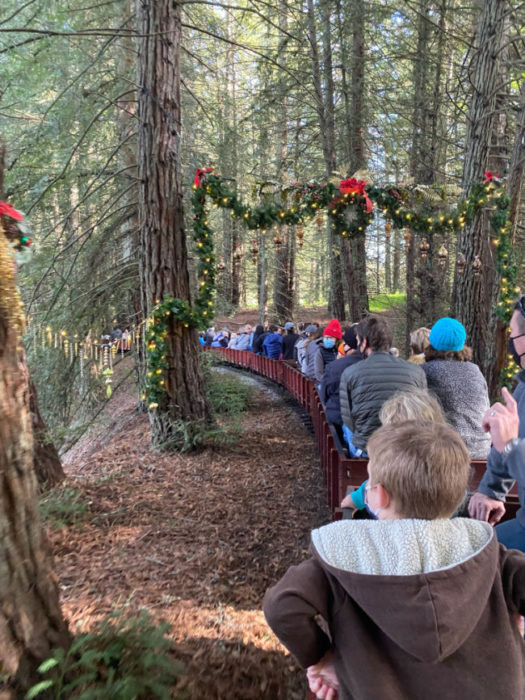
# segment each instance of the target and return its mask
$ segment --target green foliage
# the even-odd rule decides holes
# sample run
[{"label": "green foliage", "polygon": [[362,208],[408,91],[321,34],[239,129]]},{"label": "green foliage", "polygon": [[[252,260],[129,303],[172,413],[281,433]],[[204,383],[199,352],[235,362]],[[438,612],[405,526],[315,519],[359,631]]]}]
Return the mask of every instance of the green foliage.
[{"label": "green foliage", "polygon": [[382,312],[396,306],[406,305],[406,293],[381,293],[379,294],[369,295],[369,308],[372,313]]},{"label": "green foliage", "polygon": [[179,419],[175,420],[164,419],[167,426],[165,437],[160,439],[155,443],[159,450],[186,452],[195,450],[202,446],[205,440],[207,428],[203,422]]},{"label": "green foliage", "polygon": [[237,415],[242,413],[247,407],[253,395],[253,388],[241,379],[224,372],[211,372],[209,378],[207,386],[207,394],[213,410],[216,415]]},{"label": "green foliage", "polygon": [[215,417],[240,415],[248,406],[253,396],[253,387],[245,381],[237,373],[221,370],[224,366],[224,362],[219,354],[214,352],[202,352],[201,357],[201,369],[207,393]]},{"label": "green foliage", "polygon": [[55,529],[59,529],[65,526],[80,526],[86,519],[88,512],[88,505],[81,491],[73,487],[58,486],[46,492],[44,496],[40,499],[40,510],[43,520],[49,525]]},{"label": "green foliage", "polygon": [[248,384],[240,377],[228,372],[217,370],[217,367],[225,367],[220,355],[210,352],[204,352],[201,356],[201,367],[209,401],[211,405],[215,420],[212,426],[201,427],[199,435],[200,444],[205,446],[224,447],[235,444],[243,433],[241,416],[248,406],[253,396],[253,387]]},{"label": "green foliage", "polygon": [[119,610],[106,617],[94,631],[76,637],[68,651],[57,649],[49,659],[42,663],[38,670],[44,678],[27,693],[26,700],[38,697],[43,693],[51,691],[55,700],[74,698],[78,700],[135,700],[155,698],[166,699],[173,697],[171,688],[182,673],[182,668],[169,657],[170,641],[164,636],[170,627],[165,623],[156,626],[144,610],[139,616],[130,616]]},{"label": "green foliage", "polygon": [[80,378],[79,357],[66,357],[62,349],[58,348],[41,347],[36,341],[35,328],[24,337],[24,344],[26,348],[28,363],[37,391],[39,407],[46,422],[49,439],[57,448],[74,443],[85,430],[85,423],[89,423],[91,414],[98,404],[102,382],[91,373],[92,363],[85,362],[82,382]]}]

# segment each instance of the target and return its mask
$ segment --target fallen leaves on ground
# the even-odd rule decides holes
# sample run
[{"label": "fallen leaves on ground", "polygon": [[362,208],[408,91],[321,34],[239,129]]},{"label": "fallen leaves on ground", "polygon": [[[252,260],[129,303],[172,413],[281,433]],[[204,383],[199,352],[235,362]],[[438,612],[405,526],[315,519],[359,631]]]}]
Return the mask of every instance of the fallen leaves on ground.
[{"label": "fallen leaves on ground", "polygon": [[152,452],[149,445],[149,418],[134,412],[131,388],[112,398],[108,410],[114,422],[78,447],[67,462],[68,482],[81,489],[89,504],[89,516],[81,526],[50,532],[61,589],[63,609],[74,632],[89,629],[94,622],[128,601],[131,609],[147,609],[156,619],[170,622],[175,655],[187,669],[173,694],[197,700],[305,699],[304,673],[285,652],[267,626],[260,608],[265,590],[281,576],[289,566],[306,558],[310,530],[330,519],[315,446],[296,409],[261,381],[257,384],[251,407],[243,416],[243,433],[234,446],[207,449],[187,455]]}]

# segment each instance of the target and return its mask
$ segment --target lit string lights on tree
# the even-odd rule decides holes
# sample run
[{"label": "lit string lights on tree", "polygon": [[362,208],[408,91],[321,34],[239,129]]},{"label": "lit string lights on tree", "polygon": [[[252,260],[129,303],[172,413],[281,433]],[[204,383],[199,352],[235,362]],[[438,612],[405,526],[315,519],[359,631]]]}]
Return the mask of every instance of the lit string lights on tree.
[{"label": "lit string lights on tree", "polygon": [[16,265],[11,248],[17,250],[29,246],[31,242],[20,228],[23,219],[23,215],[3,200],[0,204],[0,309],[21,336],[25,329],[25,318],[23,305],[15,282]]},{"label": "lit string lights on tree", "polygon": [[[256,206],[243,203],[227,180],[217,175],[212,168],[196,170],[193,187],[192,202],[194,239],[198,258],[198,295],[193,308],[188,301],[176,299],[169,295],[157,303],[152,312],[147,335],[147,350],[148,366],[145,399],[152,411],[165,399],[164,374],[167,364],[166,360],[168,323],[170,315],[185,326],[204,329],[213,317],[213,300],[216,268],[212,237],[213,233],[208,220],[207,197],[215,208],[227,209],[251,231],[259,231],[264,235],[274,227],[296,226],[302,243],[303,225],[326,210],[335,232],[343,237],[353,238],[363,236],[374,218],[373,205],[377,207],[391,224],[398,229],[406,228],[430,238],[435,234],[456,233],[472,221],[479,210],[486,206],[494,205],[491,223],[494,234],[493,243],[497,250],[497,268],[502,281],[496,314],[503,320],[507,320],[516,286],[517,268],[512,261],[508,217],[509,199],[500,180],[489,172],[485,173],[485,180],[472,186],[468,198],[449,211],[436,214],[423,201],[421,208],[416,210],[410,203],[415,188],[408,186],[374,186],[354,177],[341,180],[338,185],[333,182],[309,183],[294,183],[282,191],[282,202],[266,201]],[[432,187],[432,192],[442,200],[446,201],[446,187]],[[284,202],[290,194],[293,201],[292,206],[286,206]]]}]

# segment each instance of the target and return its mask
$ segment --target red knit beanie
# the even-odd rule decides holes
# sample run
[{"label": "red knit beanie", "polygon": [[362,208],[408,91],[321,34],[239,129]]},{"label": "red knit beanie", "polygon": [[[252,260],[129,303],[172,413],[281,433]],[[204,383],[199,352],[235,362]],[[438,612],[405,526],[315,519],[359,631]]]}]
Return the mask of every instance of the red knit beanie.
[{"label": "red knit beanie", "polygon": [[328,324],[323,332],[323,335],[333,337],[340,340],[342,339],[342,334],[340,322],[336,319],[332,319]]}]

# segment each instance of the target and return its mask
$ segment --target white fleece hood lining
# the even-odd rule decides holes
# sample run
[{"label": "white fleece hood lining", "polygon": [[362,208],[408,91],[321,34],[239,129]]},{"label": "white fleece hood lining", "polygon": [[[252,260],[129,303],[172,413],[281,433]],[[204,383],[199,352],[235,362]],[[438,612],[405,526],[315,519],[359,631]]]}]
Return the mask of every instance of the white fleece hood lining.
[{"label": "white fleece hood lining", "polygon": [[407,576],[443,570],[459,565],[478,554],[493,539],[493,529],[488,523],[464,518],[431,520],[409,519],[375,521],[359,520],[345,520],[332,523],[312,532],[312,542],[322,560],[331,566],[344,571],[370,575]]}]

